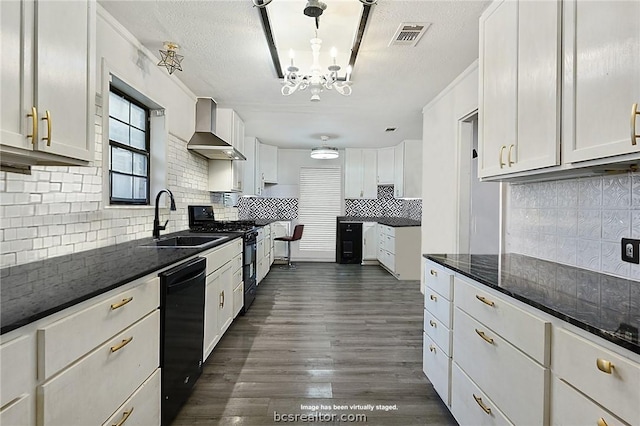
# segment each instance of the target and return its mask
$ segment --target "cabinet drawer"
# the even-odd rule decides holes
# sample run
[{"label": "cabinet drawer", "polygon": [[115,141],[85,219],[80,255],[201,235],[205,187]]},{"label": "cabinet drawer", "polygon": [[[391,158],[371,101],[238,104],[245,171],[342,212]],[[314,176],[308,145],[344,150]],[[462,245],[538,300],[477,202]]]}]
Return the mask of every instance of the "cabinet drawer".
[{"label": "cabinet drawer", "polygon": [[550,344],[551,324],[523,310],[508,302],[503,298],[490,293],[478,286],[473,285],[456,277],[455,282],[455,305],[471,316],[544,366],[549,366],[550,360]]},{"label": "cabinet drawer", "polygon": [[385,234],[384,239],[384,249],[389,252],[391,253],[395,253],[395,238],[391,236]]},{"label": "cabinet drawer", "polygon": [[[634,424],[640,424],[640,365],[630,360],[613,353],[583,338],[565,330],[556,328],[554,336],[553,359],[554,373],[560,378],[564,380],[627,422]],[[610,374],[602,371],[597,367],[600,359],[601,367],[606,371],[606,365],[601,365],[609,362],[612,366]]]},{"label": "cabinet drawer", "polygon": [[[551,420],[551,425],[563,426],[592,425],[605,424],[609,426],[622,425],[628,425],[600,406],[587,398],[561,380],[554,378],[552,383]],[[601,418],[605,423],[598,423]]]},{"label": "cabinet drawer", "polygon": [[38,376],[40,380],[45,380],[77,359],[151,312],[158,308],[160,299],[160,287],[159,278],[155,277],[141,285],[111,297],[104,301],[39,329],[37,333],[38,345]]},{"label": "cabinet drawer", "polygon": [[[461,425],[488,426],[506,426],[513,425],[507,418],[495,405],[472,381],[460,368],[454,361],[452,368],[452,380],[451,411],[457,421]],[[534,424],[532,421],[526,424]]]},{"label": "cabinet drawer", "polygon": [[451,302],[438,293],[431,287],[427,286],[425,289],[425,301],[424,305],[426,310],[440,321],[446,328],[451,329],[452,327],[452,321]]},{"label": "cabinet drawer", "polygon": [[7,426],[24,426],[33,424],[33,415],[34,409],[31,395],[24,395],[1,410],[0,411],[0,425]]},{"label": "cabinet drawer", "polygon": [[233,271],[242,270],[243,262],[242,254],[237,254],[233,259]]},{"label": "cabinet drawer", "polygon": [[103,423],[103,426],[111,426],[119,424],[129,426],[151,426],[160,424],[161,401],[160,382],[160,369],[156,369],[154,373],[129,397],[107,421]]},{"label": "cabinet drawer", "polygon": [[454,316],[455,326],[453,350],[456,362],[462,369],[514,424],[546,424],[549,403],[545,397],[548,390],[549,370],[542,367],[499,336],[491,331],[456,307]]},{"label": "cabinet drawer", "polygon": [[453,274],[449,273],[448,270],[432,262],[428,261],[425,264],[424,283],[434,289],[448,300],[452,300],[454,278]]},{"label": "cabinet drawer", "polygon": [[[79,425],[100,424],[114,412],[159,366],[159,326],[160,314],[157,310],[93,351],[78,362],[37,388],[38,396],[37,401],[38,417],[43,425]],[[118,349],[126,341],[130,342]]]},{"label": "cabinet drawer", "polygon": [[234,272],[232,280],[233,285],[234,289],[237,285],[242,283],[242,269],[241,269]]},{"label": "cabinet drawer", "polygon": [[442,350],[439,346],[423,332],[423,371],[443,401],[446,405],[450,405],[450,376],[451,360]]},{"label": "cabinet drawer", "polygon": [[221,246],[213,249],[203,256],[207,259],[207,275],[215,271],[234,258],[238,254],[242,253],[242,238],[238,238]]},{"label": "cabinet drawer", "polygon": [[29,383],[33,379],[35,371],[35,350],[32,334],[19,337],[0,345],[0,359],[1,367],[0,372],[0,408],[23,394],[30,392]]},{"label": "cabinet drawer", "polygon": [[244,293],[244,289],[241,281],[235,288],[233,292],[233,313],[234,319],[238,314],[243,307],[244,299],[243,301]]},{"label": "cabinet drawer", "polygon": [[424,312],[424,319],[423,330],[445,353],[449,357],[451,357],[451,351],[452,339],[451,331],[429,311],[425,309]]}]

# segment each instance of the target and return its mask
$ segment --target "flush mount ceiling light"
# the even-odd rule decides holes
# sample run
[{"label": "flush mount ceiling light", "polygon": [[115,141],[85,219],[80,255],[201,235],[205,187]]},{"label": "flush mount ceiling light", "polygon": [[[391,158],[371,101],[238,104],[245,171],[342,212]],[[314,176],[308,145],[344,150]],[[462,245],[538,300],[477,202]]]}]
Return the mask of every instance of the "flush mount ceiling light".
[{"label": "flush mount ceiling light", "polygon": [[176,52],[179,47],[177,43],[171,42],[165,42],[164,45],[165,50],[159,50],[161,55],[161,59],[157,66],[165,66],[170,75],[176,70],[182,71],[181,64],[184,57],[182,55],[178,55]]},{"label": "flush mount ceiling light", "polygon": [[345,81],[338,81],[338,72],[341,68],[336,62],[337,52],[334,47],[331,51],[331,55],[334,63],[328,67],[328,73],[323,74],[319,62],[319,58],[322,41],[320,38],[316,37],[310,40],[313,58],[313,62],[311,66],[309,74],[298,73],[299,69],[294,64],[294,54],[292,49],[290,52],[290,64],[284,77],[283,86],[281,90],[282,95],[288,96],[299,90],[309,89],[312,95],[310,99],[313,103],[320,101],[320,93],[325,89],[330,90],[334,89],[340,94],[344,96],[349,96],[352,92],[350,79],[350,75],[352,70],[351,66],[347,67],[346,77]]},{"label": "flush mount ceiling light", "polygon": [[321,140],[323,141],[323,146],[319,147],[312,148],[310,156],[314,159],[335,159],[339,157],[339,153],[337,147],[329,147],[324,144],[329,140],[329,136],[321,136]]}]

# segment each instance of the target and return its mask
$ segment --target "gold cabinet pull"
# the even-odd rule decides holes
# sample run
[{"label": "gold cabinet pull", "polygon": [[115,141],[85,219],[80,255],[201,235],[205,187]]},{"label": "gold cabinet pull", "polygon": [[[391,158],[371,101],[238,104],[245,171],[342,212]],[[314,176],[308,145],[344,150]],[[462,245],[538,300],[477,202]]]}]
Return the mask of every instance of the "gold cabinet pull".
[{"label": "gold cabinet pull", "polygon": [[436,271],[432,269],[430,271],[430,275],[437,277],[437,271]]},{"label": "gold cabinet pull", "polygon": [[512,145],[509,145],[508,154],[508,166],[510,167],[516,162],[512,161],[512,149],[513,149],[515,145],[514,144],[510,144]]},{"label": "gold cabinet pull", "polygon": [[123,299],[119,302],[110,305],[111,309],[111,310],[115,310],[127,304],[133,300],[133,297],[130,297]]},{"label": "gold cabinet pull", "polygon": [[490,415],[491,413],[491,408],[486,406],[483,402],[481,397],[478,397],[474,394],[472,394],[474,399],[476,402],[482,409],[485,413]]},{"label": "gold cabinet pull", "polygon": [[614,366],[611,362],[600,358],[597,358],[596,363],[598,369],[603,372],[607,374],[612,374],[612,369],[613,371]]},{"label": "gold cabinet pull", "polygon": [[608,425],[604,419],[603,418],[599,418],[597,422],[597,426],[608,426]]},{"label": "gold cabinet pull", "polygon": [[222,308],[224,307],[225,299],[224,291],[223,290],[220,294],[220,308]]},{"label": "gold cabinet pull", "polygon": [[435,354],[436,350],[436,349],[434,345],[430,345],[429,348],[430,352],[434,352]]},{"label": "gold cabinet pull", "polygon": [[499,153],[499,162],[500,168],[503,168],[506,164],[502,161],[503,157],[503,152],[506,148],[506,146],[504,145],[502,146],[501,147]]},{"label": "gold cabinet pull", "polygon": [[429,322],[432,328],[433,327],[435,328],[437,326],[436,322],[435,322],[432,320],[429,321]]},{"label": "gold cabinet pull", "polygon": [[632,145],[636,145],[637,143],[637,139],[640,138],[640,134],[637,133],[636,128],[637,118],[636,120],[636,115],[640,115],[640,111],[638,109],[638,103],[634,103],[632,106],[631,115],[631,141]]},{"label": "gold cabinet pull", "polygon": [[476,298],[480,301],[490,306],[494,307],[495,305],[495,303],[494,302],[487,299],[483,296],[476,295]]},{"label": "gold cabinet pull", "polygon": [[477,329],[475,329],[476,333],[484,340],[490,344],[494,344],[494,340],[491,338],[487,336],[486,336],[484,332]]},{"label": "gold cabinet pull", "polygon": [[116,345],[111,347],[110,349],[112,353],[116,352],[121,349],[125,347],[127,345],[133,340],[133,336],[129,338],[122,340],[122,342]]},{"label": "gold cabinet pull", "polygon": [[111,426],[120,426],[124,425],[124,424],[130,416],[134,410],[134,408],[133,406],[130,410],[126,411],[123,412],[123,414],[122,419],[117,423],[115,423]]},{"label": "gold cabinet pull", "polygon": [[34,105],[31,109],[31,113],[26,115],[28,116],[26,117],[32,117],[32,133],[29,135],[26,136],[32,138],[32,144],[35,144],[38,138],[38,126],[37,109]]},{"label": "gold cabinet pull", "polygon": [[437,301],[437,297],[435,295],[431,294],[430,297],[431,300],[433,301]]},{"label": "gold cabinet pull", "polygon": [[52,122],[51,115],[49,110],[46,110],[45,115],[46,116],[41,119],[47,121],[47,136],[42,138],[42,140],[46,140],[47,142],[47,146],[51,146],[51,134]]}]

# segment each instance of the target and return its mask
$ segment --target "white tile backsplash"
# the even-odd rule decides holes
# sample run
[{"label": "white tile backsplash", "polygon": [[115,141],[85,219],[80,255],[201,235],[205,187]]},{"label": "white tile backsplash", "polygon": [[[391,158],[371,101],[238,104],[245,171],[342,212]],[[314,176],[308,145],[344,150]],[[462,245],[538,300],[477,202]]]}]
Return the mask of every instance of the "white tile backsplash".
[{"label": "white tile backsplash", "polygon": [[640,280],[640,266],[622,262],[620,258],[620,239],[624,237],[640,238],[640,173],[628,173],[616,175],[509,185],[505,233],[505,251],[523,254],[583,268],[633,279]]},{"label": "white tile backsplash", "polygon": [[[96,160],[90,166],[82,167],[53,166],[49,167],[32,167],[32,174],[28,175],[0,172],[0,267],[16,265],[151,236],[154,211],[152,207],[115,208],[102,205],[102,134],[100,126],[102,119],[98,117],[96,128]],[[213,204],[217,220],[235,220],[238,216],[237,209],[214,204],[207,189],[208,173],[208,161],[187,151],[186,142],[169,134],[167,150],[167,187],[173,191],[178,210],[173,213],[164,208],[161,212],[161,220],[170,220],[166,232],[188,229],[187,204]],[[97,96],[98,114],[101,114],[101,98]]]}]

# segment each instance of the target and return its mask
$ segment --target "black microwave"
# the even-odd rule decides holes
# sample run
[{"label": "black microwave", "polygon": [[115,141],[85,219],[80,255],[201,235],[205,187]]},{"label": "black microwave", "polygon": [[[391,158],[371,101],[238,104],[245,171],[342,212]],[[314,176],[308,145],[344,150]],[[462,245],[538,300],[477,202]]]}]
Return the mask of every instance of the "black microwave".
[{"label": "black microwave", "polygon": [[188,214],[189,228],[192,228],[208,224],[215,222],[213,207],[211,206],[196,206],[188,205]]}]

